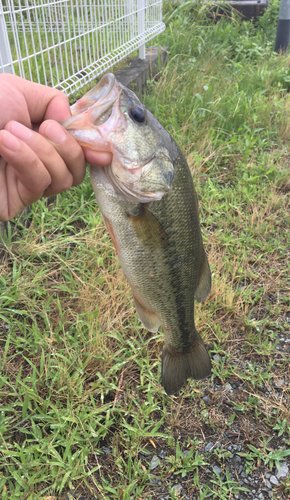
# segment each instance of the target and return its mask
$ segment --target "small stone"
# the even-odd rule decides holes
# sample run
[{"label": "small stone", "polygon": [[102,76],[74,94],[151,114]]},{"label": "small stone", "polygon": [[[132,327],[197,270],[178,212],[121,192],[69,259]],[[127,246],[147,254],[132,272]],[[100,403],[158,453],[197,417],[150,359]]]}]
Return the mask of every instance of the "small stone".
[{"label": "small stone", "polygon": [[202,398],[204,402],[208,402],[209,398],[208,396],[205,396]]},{"label": "small stone", "polygon": [[162,459],[166,457],[166,454],[165,450],[161,450],[159,454],[157,455]]},{"label": "small stone", "polygon": [[7,324],[4,325],[4,326],[6,330],[9,330],[10,328],[11,327]]},{"label": "small stone", "polygon": [[284,379],[280,379],[276,382],[274,382],[274,386],[278,388],[281,388],[285,383]]},{"label": "small stone", "polygon": [[267,478],[265,483],[268,489],[272,489],[271,483],[270,483],[268,479]]},{"label": "small stone", "polygon": [[287,477],[289,473],[289,468],[286,462],[282,462],[280,465],[280,471],[277,469],[276,468],[275,475],[277,478],[278,479]]},{"label": "small stone", "polygon": [[221,470],[218,466],[214,466],[213,469],[213,470],[216,474],[220,475],[222,471]]},{"label": "small stone", "polygon": [[270,478],[270,482],[275,485],[279,485],[279,483],[277,479],[273,474]]},{"label": "small stone", "polygon": [[233,392],[233,388],[231,384],[230,383],[226,383],[224,387],[225,387],[226,392],[232,393]]},{"label": "small stone", "polygon": [[263,493],[261,493],[258,495],[258,499],[260,500],[264,500],[264,496]]},{"label": "small stone", "polygon": [[210,442],[206,445],[205,450],[205,452],[209,452],[213,446],[213,444],[214,443]]},{"label": "small stone", "polygon": [[103,447],[102,449],[105,454],[108,455],[112,453],[112,448],[110,447]]},{"label": "small stone", "polygon": [[151,465],[150,470],[153,470],[159,466],[159,461],[157,456],[155,455],[154,455],[151,461]]},{"label": "small stone", "polygon": [[158,478],[152,477],[150,480],[150,484],[155,485],[162,485],[162,481]]},{"label": "small stone", "polygon": [[183,453],[184,456],[188,456],[190,452],[189,450],[185,450]]},{"label": "small stone", "polygon": [[173,491],[174,489],[174,493],[180,494],[182,490],[182,485],[180,484],[176,484],[178,485],[174,485],[172,488]]},{"label": "small stone", "polygon": [[213,360],[216,362],[220,362],[220,359],[218,355],[216,354],[213,356]]},{"label": "small stone", "polygon": [[241,457],[240,456],[236,456],[235,459],[237,462],[241,462]]}]

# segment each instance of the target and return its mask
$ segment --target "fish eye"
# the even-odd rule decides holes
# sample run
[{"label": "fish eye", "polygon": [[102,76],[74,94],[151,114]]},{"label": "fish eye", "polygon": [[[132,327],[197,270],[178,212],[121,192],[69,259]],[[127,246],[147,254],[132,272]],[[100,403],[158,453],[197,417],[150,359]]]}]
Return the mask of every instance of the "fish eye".
[{"label": "fish eye", "polygon": [[141,123],[145,121],[145,112],[143,108],[139,106],[136,106],[130,110],[130,115],[133,120],[139,123]]}]

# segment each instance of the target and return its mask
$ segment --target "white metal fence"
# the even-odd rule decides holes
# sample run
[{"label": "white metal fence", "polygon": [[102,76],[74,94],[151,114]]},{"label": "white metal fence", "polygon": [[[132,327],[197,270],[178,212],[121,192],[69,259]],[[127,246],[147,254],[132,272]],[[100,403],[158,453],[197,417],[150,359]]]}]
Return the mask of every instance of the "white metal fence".
[{"label": "white metal fence", "polygon": [[145,43],[164,30],[165,26],[162,22],[162,0],[0,0],[0,72],[10,72],[34,81],[58,88],[70,95],[116,63],[139,48],[139,56],[145,58]]}]

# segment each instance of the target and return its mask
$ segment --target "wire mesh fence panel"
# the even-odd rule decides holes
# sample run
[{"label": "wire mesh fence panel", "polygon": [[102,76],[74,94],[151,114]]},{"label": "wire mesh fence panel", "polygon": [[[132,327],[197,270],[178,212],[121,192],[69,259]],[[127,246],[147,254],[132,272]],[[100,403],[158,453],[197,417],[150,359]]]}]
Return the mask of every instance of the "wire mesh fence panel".
[{"label": "wire mesh fence panel", "polygon": [[145,43],[164,30],[165,26],[162,22],[162,0],[0,0],[0,72],[9,72],[34,81],[58,88],[70,95],[134,51],[140,48],[140,57],[145,57]]}]

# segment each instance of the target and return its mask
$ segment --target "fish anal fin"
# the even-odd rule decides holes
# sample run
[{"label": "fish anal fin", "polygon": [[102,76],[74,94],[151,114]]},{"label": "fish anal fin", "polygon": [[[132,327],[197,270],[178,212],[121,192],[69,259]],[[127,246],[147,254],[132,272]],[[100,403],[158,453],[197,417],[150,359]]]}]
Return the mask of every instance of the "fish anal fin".
[{"label": "fish anal fin", "polygon": [[135,295],[133,295],[135,305],[138,316],[140,320],[143,324],[145,328],[154,333],[156,333],[159,327],[160,323],[159,319],[155,313],[151,311],[141,304],[139,300],[137,299]]},{"label": "fish anal fin", "polygon": [[199,302],[203,301],[209,294],[211,289],[211,273],[207,257],[205,252],[203,249],[203,254],[202,259],[199,279],[197,288],[194,295],[195,295],[196,300]]},{"label": "fish anal fin", "polygon": [[127,214],[130,220],[133,228],[137,237],[141,240],[143,244],[157,248],[162,246],[167,243],[168,239],[167,235],[165,231],[160,224],[156,217],[142,204],[138,204],[133,212]]},{"label": "fish anal fin", "polygon": [[189,350],[184,353],[174,351],[165,345],[162,355],[162,383],[165,390],[168,395],[176,394],[182,387],[184,385],[188,378],[198,379],[202,379],[210,375],[211,371],[211,363],[209,355],[201,338],[197,332],[196,333],[198,336]]}]

